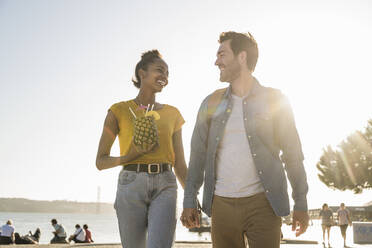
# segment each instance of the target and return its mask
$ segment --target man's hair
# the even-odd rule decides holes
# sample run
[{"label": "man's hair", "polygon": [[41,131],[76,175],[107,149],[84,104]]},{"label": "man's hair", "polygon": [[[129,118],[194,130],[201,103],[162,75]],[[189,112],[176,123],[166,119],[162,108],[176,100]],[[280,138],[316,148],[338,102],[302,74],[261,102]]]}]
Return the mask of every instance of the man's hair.
[{"label": "man's hair", "polygon": [[162,56],[158,50],[149,50],[151,51],[144,52],[141,57],[141,59],[137,64],[135,68],[135,78],[131,80],[137,88],[140,88],[141,84],[141,80],[139,76],[139,71],[140,69],[147,70],[149,64],[153,64],[156,59],[162,59]]},{"label": "man's hair", "polygon": [[88,229],[88,225],[86,224],[84,224],[83,227],[84,229]]},{"label": "man's hair", "polygon": [[56,219],[52,219],[51,222],[53,224],[57,224],[57,220]]},{"label": "man's hair", "polygon": [[80,228],[80,226],[81,225],[77,224],[76,223],[75,228]]},{"label": "man's hair", "polygon": [[8,220],[7,220],[6,224],[8,225],[12,225],[13,221],[10,219]]},{"label": "man's hair", "polygon": [[258,55],[258,48],[257,43],[251,34],[252,33],[240,33],[232,31],[227,31],[229,32],[224,32],[220,34],[219,41],[218,41],[220,44],[225,41],[231,40],[230,45],[233,52],[236,57],[240,52],[245,51],[247,55],[246,61],[247,65],[247,66],[250,70],[254,71],[255,68],[257,63]]}]

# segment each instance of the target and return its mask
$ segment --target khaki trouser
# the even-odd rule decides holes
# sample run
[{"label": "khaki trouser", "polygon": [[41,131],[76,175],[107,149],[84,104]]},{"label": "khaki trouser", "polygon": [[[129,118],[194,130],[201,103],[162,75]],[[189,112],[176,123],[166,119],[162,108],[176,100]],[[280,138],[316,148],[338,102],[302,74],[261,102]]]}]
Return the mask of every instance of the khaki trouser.
[{"label": "khaki trouser", "polygon": [[281,222],[281,217],[276,216],[264,193],[260,193],[253,196],[240,198],[233,198],[214,196],[212,206],[212,238],[213,248],[242,248],[246,247],[244,235],[245,235],[249,245],[249,248],[280,248]]}]

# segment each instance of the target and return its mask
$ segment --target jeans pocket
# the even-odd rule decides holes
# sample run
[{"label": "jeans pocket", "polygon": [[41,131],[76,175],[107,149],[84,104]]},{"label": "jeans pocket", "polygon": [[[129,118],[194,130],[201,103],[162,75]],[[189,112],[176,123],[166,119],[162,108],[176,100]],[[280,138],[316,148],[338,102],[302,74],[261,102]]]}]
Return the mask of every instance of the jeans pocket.
[{"label": "jeans pocket", "polygon": [[126,171],[122,170],[120,173],[119,178],[119,185],[127,185],[133,182],[133,180],[134,182],[137,176],[137,173],[133,171],[134,172],[130,171]]},{"label": "jeans pocket", "polygon": [[166,171],[168,172],[164,172],[163,175],[164,179],[169,183],[176,183],[176,177],[174,173],[170,171]]}]

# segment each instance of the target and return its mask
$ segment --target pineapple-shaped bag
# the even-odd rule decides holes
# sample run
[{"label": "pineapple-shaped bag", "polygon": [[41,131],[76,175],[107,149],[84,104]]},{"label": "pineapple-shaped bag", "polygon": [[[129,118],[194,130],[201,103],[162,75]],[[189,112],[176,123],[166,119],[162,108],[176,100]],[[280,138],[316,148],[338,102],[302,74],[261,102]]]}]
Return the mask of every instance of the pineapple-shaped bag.
[{"label": "pineapple-shaped bag", "polygon": [[134,121],[134,144],[137,146],[141,147],[142,149],[146,149],[151,146],[159,143],[159,140],[157,127],[155,121],[156,120],[160,119],[160,115],[155,111],[146,111],[145,116],[140,117],[136,117]]}]

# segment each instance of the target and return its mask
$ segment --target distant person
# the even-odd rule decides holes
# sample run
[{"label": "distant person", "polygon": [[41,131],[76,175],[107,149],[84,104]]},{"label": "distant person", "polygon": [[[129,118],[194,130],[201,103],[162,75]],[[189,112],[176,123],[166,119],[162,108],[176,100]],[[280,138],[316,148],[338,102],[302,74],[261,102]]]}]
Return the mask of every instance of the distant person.
[{"label": "distant person", "polygon": [[73,234],[68,238],[68,242],[74,241],[76,243],[85,243],[85,230],[82,228],[81,228],[79,224],[76,224],[75,226],[75,230],[74,234]]},{"label": "distant person", "polygon": [[94,242],[92,238],[91,232],[88,228],[88,226],[89,225],[85,224],[84,223],[83,228],[85,231],[86,236],[85,237],[85,243],[92,243]]},{"label": "distant person", "polygon": [[14,228],[12,220],[8,220],[5,225],[4,225],[1,227],[0,242],[1,245],[13,244],[15,239],[15,228]]},{"label": "distant person", "polygon": [[[182,127],[185,121],[176,107],[166,104],[162,104],[156,101],[156,95],[162,91],[168,84],[168,66],[157,49],[143,53],[135,68],[135,77],[132,81],[139,90],[138,95],[133,99],[113,104],[107,112],[97,154],[96,165],[99,170],[107,169],[119,166],[122,167],[119,176],[115,204],[121,240],[123,247],[128,248],[150,248],[154,247],[169,248],[173,246],[176,226],[177,177],[183,188],[186,179],[187,169],[182,142]],[[118,137],[120,148],[120,156],[116,157],[109,154],[116,137]],[[151,114],[152,118],[145,114]]]},{"label": "distant person", "polygon": [[39,228],[37,228],[33,235],[30,230],[29,232],[30,233],[23,236],[22,236],[18,233],[16,231],[15,236],[15,244],[38,244],[40,239],[41,232]]},{"label": "distant person", "polygon": [[51,221],[53,228],[54,226],[55,231],[53,232],[54,236],[54,237],[50,242],[51,244],[60,243],[69,243],[66,240],[67,235],[66,234],[64,227],[60,224],[58,224],[56,219],[52,219]]},{"label": "distant person", "polygon": [[338,221],[338,225],[340,226],[341,234],[343,238],[344,242],[344,247],[346,247],[346,231],[349,224],[351,227],[352,222],[350,217],[350,213],[348,209],[345,208],[345,204],[341,202],[340,207],[337,211]]},{"label": "distant person", "polygon": [[329,246],[330,248],[330,230],[333,223],[333,212],[329,209],[327,204],[325,203],[324,203],[320,212],[319,215],[322,219],[322,224],[321,222],[323,234],[323,246],[325,246],[325,233],[327,232],[328,247]]}]

